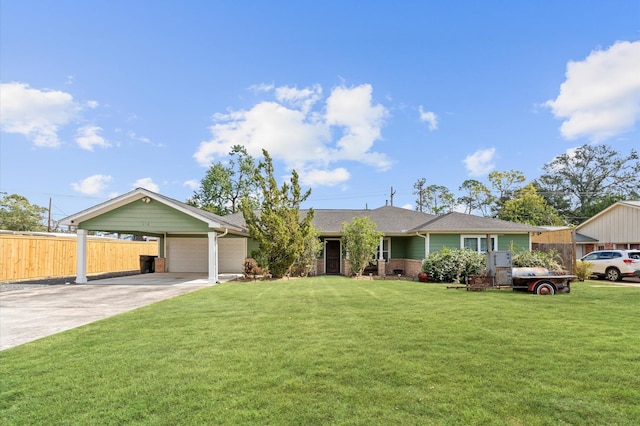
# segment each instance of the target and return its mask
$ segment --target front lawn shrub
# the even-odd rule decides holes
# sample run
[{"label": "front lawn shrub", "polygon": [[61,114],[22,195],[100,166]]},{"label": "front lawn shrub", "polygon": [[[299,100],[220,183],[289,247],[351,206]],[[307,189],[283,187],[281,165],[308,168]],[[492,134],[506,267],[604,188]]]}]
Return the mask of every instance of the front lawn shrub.
[{"label": "front lawn shrub", "polygon": [[581,261],[577,261],[575,274],[576,274],[578,280],[582,282],[589,278],[592,274],[593,267],[593,263],[589,262]]},{"label": "front lawn shrub", "polygon": [[559,271],[564,269],[561,256],[556,250],[552,249],[548,252],[544,252],[536,250],[529,250],[517,248],[512,246],[511,248],[512,254],[512,263],[513,267],[541,267],[546,268],[551,271]]},{"label": "front lawn shrub", "polygon": [[452,249],[445,246],[441,251],[432,253],[423,261],[422,271],[429,274],[430,280],[436,282],[445,282],[458,283],[465,282],[468,276],[480,274],[486,268],[486,259],[485,255],[466,249]]}]

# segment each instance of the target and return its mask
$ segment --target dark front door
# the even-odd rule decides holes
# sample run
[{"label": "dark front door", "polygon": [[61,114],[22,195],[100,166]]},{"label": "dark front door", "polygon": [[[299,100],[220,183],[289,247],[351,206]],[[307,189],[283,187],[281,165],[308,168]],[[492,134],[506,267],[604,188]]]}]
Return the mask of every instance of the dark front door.
[{"label": "dark front door", "polygon": [[341,253],[339,240],[328,240],[326,243],[326,274],[340,274]]}]

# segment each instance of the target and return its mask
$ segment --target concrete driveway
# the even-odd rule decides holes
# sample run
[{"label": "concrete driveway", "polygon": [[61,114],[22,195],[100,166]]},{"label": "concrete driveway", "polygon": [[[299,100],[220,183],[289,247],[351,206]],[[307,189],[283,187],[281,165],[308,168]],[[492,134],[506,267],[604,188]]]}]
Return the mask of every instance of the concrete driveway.
[{"label": "concrete driveway", "polygon": [[[128,311],[163,300],[191,292],[205,287],[212,286],[202,274],[183,273],[155,273],[113,278],[91,281],[87,284],[54,285],[21,290],[0,292],[0,350],[6,349]],[[232,274],[221,274],[219,278],[220,282],[230,281],[240,276]]]}]

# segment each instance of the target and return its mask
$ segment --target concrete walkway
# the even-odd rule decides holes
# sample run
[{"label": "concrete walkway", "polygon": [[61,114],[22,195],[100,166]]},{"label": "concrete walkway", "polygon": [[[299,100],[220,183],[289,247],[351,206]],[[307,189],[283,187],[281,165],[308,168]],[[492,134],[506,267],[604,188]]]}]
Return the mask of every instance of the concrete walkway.
[{"label": "concrete walkway", "polygon": [[[54,285],[21,290],[0,292],[0,350],[6,349],[74,328],[147,305],[194,291],[205,287],[212,286],[202,274],[183,273],[154,273],[90,281],[86,284]],[[230,281],[240,276],[239,274],[225,274],[218,277],[220,282]]]}]

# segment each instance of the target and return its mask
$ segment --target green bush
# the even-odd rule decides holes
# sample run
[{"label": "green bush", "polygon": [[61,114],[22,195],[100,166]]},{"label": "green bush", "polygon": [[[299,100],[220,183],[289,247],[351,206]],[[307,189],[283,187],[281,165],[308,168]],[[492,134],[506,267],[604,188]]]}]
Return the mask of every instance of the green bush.
[{"label": "green bush", "polygon": [[575,274],[576,274],[578,280],[582,282],[589,278],[592,274],[593,267],[593,263],[589,262],[581,261],[577,261]]},{"label": "green bush", "polygon": [[441,251],[432,253],[423,261],[422,270],[428,274],[431,281],[438,282],[445,282],[458,283],[465,282],[468,276],[480,274],[486,267],[486,259],[485,255],[466,249],[452,249],[445,246]]},{"label": "green bush", "polygon": [[557,251],[552,249],[548,252],[545,252],[534,250],[533,251],[511,247],[512,255],[512,267],[544,267],[551,271],[556,271],[563,270],[562,259],[560,255]]}]

